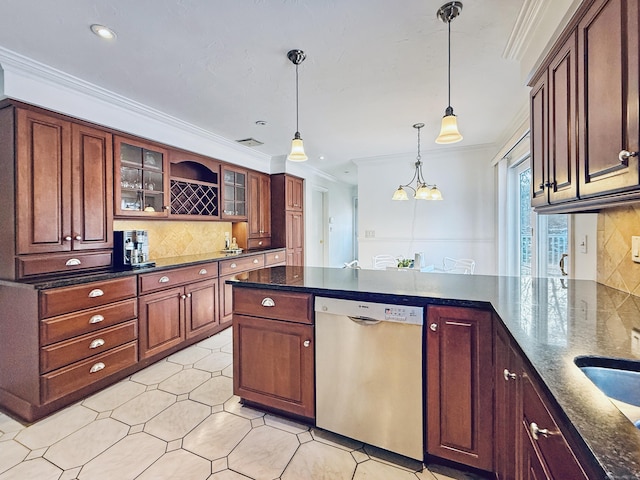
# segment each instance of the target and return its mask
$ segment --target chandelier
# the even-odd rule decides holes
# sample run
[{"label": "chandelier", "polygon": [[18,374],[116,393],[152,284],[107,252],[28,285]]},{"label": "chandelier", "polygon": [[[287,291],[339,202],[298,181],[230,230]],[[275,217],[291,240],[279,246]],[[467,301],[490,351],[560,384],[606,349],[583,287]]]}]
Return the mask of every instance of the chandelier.
[{"label": "chandelier", "polygon": [[296,69],[296,131],[292,140],[291,151],[287,158],[288,160],[296,162],[302,162],[307,160],[308,158],[304,150],[303,140],[300,135],[298,123],[299,119],[299,106],[298,83],[298,66],[304,61],[306,57],[305,53],[301,50],[294,49],[289,51],[287,54],[287,58],[295,65]]},{"label": "chandelier", "polygon": [[[420,129],[424,127],[424,123],[417,123],[412,126],[417,130],[417,154],[416,161],[414,165],[415,169],[412,179],[406,184],[399,186],[392,196],[392,200],[397,200],[404,201],[409,199],[405,188],[412,190],[414,194],[414,198],[421,200],[442,200],[443,198],[441,193],[435,184],[427,184],[422,173],[422,165],[420,151]],[[410,185],[415,181],[415,187]]]}]

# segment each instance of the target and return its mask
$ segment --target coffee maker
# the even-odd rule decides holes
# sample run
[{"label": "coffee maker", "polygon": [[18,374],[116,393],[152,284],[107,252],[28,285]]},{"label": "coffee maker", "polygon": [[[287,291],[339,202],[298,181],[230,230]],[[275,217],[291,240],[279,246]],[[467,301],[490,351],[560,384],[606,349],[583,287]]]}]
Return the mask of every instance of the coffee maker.
[{"label": "coffee maker", "polygon": [[149,251],[148,234],[146,230],[127,230],[125,231],[114,231],[114,263],[116,267],[135,268],[154,266],[155,262],[149,260]]}]

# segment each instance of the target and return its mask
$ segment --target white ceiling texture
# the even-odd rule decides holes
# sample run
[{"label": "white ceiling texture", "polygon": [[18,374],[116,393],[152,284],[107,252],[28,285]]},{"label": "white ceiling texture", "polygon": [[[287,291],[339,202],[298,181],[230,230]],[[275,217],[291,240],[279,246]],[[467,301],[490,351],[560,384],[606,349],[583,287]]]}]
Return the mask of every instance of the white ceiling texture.
[{"label": "white ceiling texture", "polygon": [[[416,134],[412,124],[423,121],[422,150],[453,147],[434,144],[447,101],[447,25],[435,17],[442,0],[5,0],[0,3],[0,46],[231,140],[254,138],[264,143],[254,149],[271,156],[287,155],[295,129],[295,67],[285,56],[290,49],[302,49],[308,57],[299,67],[300,130],[309,159],[308,164],[344,180],[353,181],[354,159],[416,152]],[[496,143],[527,105],[528,90],[521,77],[519,61],[504,54],[525,0],[463,0],[463,11],[451,24],[451,100],[464,139],[458,146]],[[118,33],[115,41],[105,41],[92,34],[89,27],[95,23],[106,25]]]}]

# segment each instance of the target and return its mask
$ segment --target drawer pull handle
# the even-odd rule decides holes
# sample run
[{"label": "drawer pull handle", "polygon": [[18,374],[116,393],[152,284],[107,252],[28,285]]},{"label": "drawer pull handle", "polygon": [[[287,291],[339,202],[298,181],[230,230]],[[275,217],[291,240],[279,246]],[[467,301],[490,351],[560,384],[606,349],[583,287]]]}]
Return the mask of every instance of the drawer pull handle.
[{"label": "drawer pull handle", "polygon": [[103,290],[99,289],[95,289],[91,290],[88,296],[90,297],[88,298],[94,298],[103,296],[104,294]]},{"label": "drawer pull handle", "polygon": [[306,340],[303,342],[303,346],[305,347],[309,347],[311,343],[310,340]]},{"label": "drawer pull handle", "polygon": [[263,243],[262,241],[259,241],[258,244],[259,245],[261,246]]},{"label": "drawer pull handle", "polygon": [[230,266],[230,268],[235,268],[237,267],[236,263],[231,263]]},{"label": "drawer pull handle", "polygon": [[100,338],[99,338],[92,341],[89,346],[90,349],[94,349],[103,346],[105,343],[104,339]]},{"label": "drawer pull handle", "polygon": [[548,437],[552,433],[547,429],[543,429],[539,428],[537,424],[533,421],[530,425],[529,429],[532,436],[534,440],[538,440],[540,436]]},{"label": "drawer pull handle", "polygon": [[273,299],[269,297],[265,297],[262,301],[261,304],[262,306],[267,307],[275,307],[275,303]]},{"label": "drawer pull handle", "polygon": [[204,275],[208,273],[206,269],[202,268],[198,273],[200,274],[198,275]]},{"label": "drawer pull handle", "polygon": [[431,326],[429,327],[431,331],[436,332],[438,329],[438,325],[437,323],[433,323],[429,325]]},{"label": "drawer pull handle", "polygon": [[254,259],[253,262],[254,264],[258,264],[259,262],[259,260],[258,259]]},{"label": "drawer pull handle", "polygon": [[279,259],[279,255],[276,254],[274,258],[277,260]]},{"label": "drawer pull handle", "polygon": [[619,157],[620,163],[624,165],[628,165],[628,162],[629,158],[638,156],[638,152],[632,152],[625,150],[623,150],[619,152]]},{"label": "drawer pull handle", "polygon": [[166,283],[170,281],[169,277],[167,276],[163,276],[157,281],[160,283]]},{"label": "drawer pull handle", "polygon": [[67,260],[65,264],[67,266],[74,266],[81,265],[81,261],[79,259],[75,258],[71,258]]},{"label": "drawer pull handle", "polygon": [[104,320],[104,316],[97,314],[98,315],[94,315],[89,319],[89,323],[92,324],[96,324],[101,322]]},{"label": "drawer pull handle", "polygon": [[103,369],[105,368],[105,364],[102,362],[98,362],[92,366],[89,373],[91,374],[94,373],[98,372]]}]

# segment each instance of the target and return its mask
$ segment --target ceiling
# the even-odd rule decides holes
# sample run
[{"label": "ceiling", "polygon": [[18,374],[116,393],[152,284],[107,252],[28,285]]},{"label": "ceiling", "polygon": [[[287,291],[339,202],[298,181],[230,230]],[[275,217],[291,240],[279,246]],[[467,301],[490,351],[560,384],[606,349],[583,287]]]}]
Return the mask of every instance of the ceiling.
[{"label": "ceiling", "polygon": [[[452,146],[437,146],[434,142],[447,101],[447,25],[435,17],[444,0],[58,0],[3,0],[0,21],[0,46],[232,140],[252,137],[264,143],[254,149],[271,156],[287,155],[295,129],[295,67],[285,56],[290,49],[302,49],[308,57],[299,67],[300,129],[311,166],[353,183],[355,167],[351,160],[414,152],[417,144],[413,123],[424,122],[421,151]],[[526,104],[528,92],[521,78],[519,61],[502,56],[525,0],[465,0],[461,15],[452,22],[451,100],[464,140],[457,145],[470,146],[498,142]],[[116,39],[108,42],[92,34],[90,24],[106,24],[118,34]]]}]

